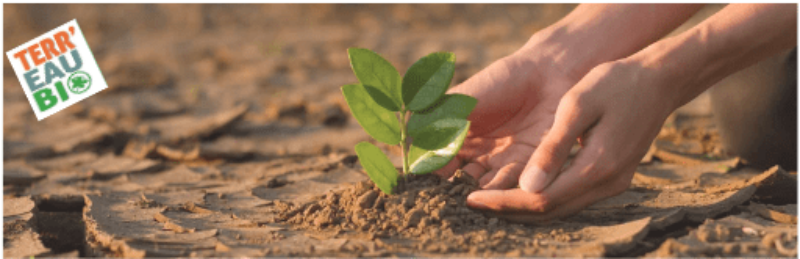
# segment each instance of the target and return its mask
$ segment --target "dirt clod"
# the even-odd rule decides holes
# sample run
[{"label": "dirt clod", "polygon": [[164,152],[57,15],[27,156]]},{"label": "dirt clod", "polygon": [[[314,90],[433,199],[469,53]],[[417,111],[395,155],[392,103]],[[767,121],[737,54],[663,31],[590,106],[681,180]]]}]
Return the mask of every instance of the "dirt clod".
[{"label": "dirt clod", "polygon": [[375,203],[375,201],[378,197],[379,193],[377,191],[371,190],[364,194],[359,197],[357,202],[360,208],[364,209],[368,209],[372,207]]},{"label": "dirt clod", "polygon": [[716,225],[712,227],[704,225],[698,228],[697,235],[698,239],[704,242],[720,242],[729,241],[731,238],[731,231],[727,227],[720,225]]}]

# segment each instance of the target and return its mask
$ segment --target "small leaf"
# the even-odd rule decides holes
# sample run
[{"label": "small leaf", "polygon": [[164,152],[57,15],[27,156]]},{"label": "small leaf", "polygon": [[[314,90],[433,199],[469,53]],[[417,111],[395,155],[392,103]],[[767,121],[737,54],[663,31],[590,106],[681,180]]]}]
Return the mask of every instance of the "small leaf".
[{"label": "small leaf", "polygon": [[419,134],[419,130],[433,122],[445,118],[453,118],[466,119],[475,107],[477,103],[477,99],[466,95],[458,94],[449,94],[444,97],[434,106],[430,109],[422,112],[413,114],[409,120],[407,127],[409,135],[416,138]]},{"label": "small leaf", "polygon": [[389,99],[395,105],[388,105],[383,98],[373,95],[374,91],[370,91],[370,95],[378,104],[391,111],[399,111],[399,107],[402,107],[402,102],[400,90],[402,78],[395,68],[386,60],[376,53],[370,50],[361,48],[349,48],[348,54],[353,71],[361,84],[367,86],[373,87]]},{"label": "small leaf", "polygon": [[414,163],[414,161],[418,160],[424,153],[428,152],[428,151],[415,146],[413,143],[412,143],[409,148],[408,157],[408,161],[410,161],[410,163]]},{"label": "small leaf", "polygon": [[408,110],[415,111],[419,111],[427,108],[436,102],[447,90],[454,74],[455,64],[455,54],[447,52],[437,52],[422,58],[413,64],[405,74],[402,81],[402,98]]},{"label": "small leaf", "polygon": [[419,130],[417,136],[413,138],[413,145],[426,150],[437,150],[447,146],[458,138],[462,134],[466,134],[470,124],[469,120],[456,118],[445,118],[436,121]]},{"label": "small leaf", "polygon": [[351,112],[358,122],[370,136],[379,141],[391,145],[397,145],[400,141],[400,127],[399,122],[395,115],[395,113],[385,109],[376,103],[368,94],[363,86],[355,84],[346,85],[341,88]]},{"label": "small leaf", "polygon": [[409,158],[411,162],[410,168],[410,172],[414,174],[424,174],[432,172],[443,167],[453,159],[459,151],[462,146],[468,131],[468,125],[467,129],[458,134],[448,145],[443,148],[436,150],[428,151],[412,145],[409,151]]},{"label": "small leaf", "polygon": [[377,88],[369,85],[364,85],[364,87],[367,92],[374,102],[390,111],[399,111],[400,109],[394,101],[388,96]]},{"label": "small leaf", "polygon": [[396,186],[399,173],[395,167],[381,150],[377,147],[367,142],[360,142],[355,146],[355,150],[362,166],[365,170],[372,181],[386,194],[392,194],[393,190]]}]

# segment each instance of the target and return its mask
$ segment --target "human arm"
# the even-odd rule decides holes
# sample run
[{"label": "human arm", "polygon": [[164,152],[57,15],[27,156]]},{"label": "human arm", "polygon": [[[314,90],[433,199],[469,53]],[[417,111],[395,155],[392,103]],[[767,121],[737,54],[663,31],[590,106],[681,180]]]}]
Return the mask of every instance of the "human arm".
[{"label": "human arm", "polygon": [[[514,53],[495,62],[463,83],[451,89],[450,93],[460,93],[472,96],[480,100],[469,118],[472,122],[470,132],[461,150],[454,160],[436,173],[448,178],[456,169],[461,168],[478,180],[484,189],[503,189],[517,186],[520,174],[544,135],[553,124],[556,109],[560,99],[591,67],[629,55],[661,37],[681,24],[703,5],[653,5],[631,4],[620,5],[586,4],[579,6],[563,19],[534,34],[524,46]],[[591,40],[606,37],[612,38],[607,40]],[[654,17],[660,22],[652,22]]]},{"label": "human arm", "polygon": [[[500,215],[516,221],[540,221],[573,214],[595,202],[618,194],[626,190],[640,159],[644,154],[669,113],[690,100],[725,76],[796,45],[796,5],[732,4],[700,24],[681,34],[658,42],[629,57],[595,67],[561,99],[556,112],[553,126],[529,160],[520,179],[520,189],[478,191],[467,199],[472,207],[500,211]],[[583,146],[569,167],[562,171],[562,167],[574,142],[579,137]]]},{"label": "human arm", "polygon": [[683,23],[704,5],[698,4],[581,4],[559,21],[532,35],[527,43],[516,52],[495,62],[463,83],[451,89],[450,93],[460,93],[474,96],[479,99],[479,103],[469,119],[474,122],[470,133],[476,136],[484,135],[510,124],[516,124],[522,116],[520,111],[529,111],[539,102],[525,102],[530,99],[554,99],[552,106],[556,105],[559,98],[592,68],[602,63],[625,57],[641,49],[662,37]]},{"label": "human arm", "polygon": [[797,8],[795,4],[731,4],[705,21],[679,36],[666,39],[645,49],[628,59],[633,62],[641,63],[645,69],[660,73],[676,81],[670,86],[664,87],[669,91],[674,91],[678,94],[672,107],[676,109],[689,101],[728,75],[752,65],[759,61],[784,51],[797,45]]}]

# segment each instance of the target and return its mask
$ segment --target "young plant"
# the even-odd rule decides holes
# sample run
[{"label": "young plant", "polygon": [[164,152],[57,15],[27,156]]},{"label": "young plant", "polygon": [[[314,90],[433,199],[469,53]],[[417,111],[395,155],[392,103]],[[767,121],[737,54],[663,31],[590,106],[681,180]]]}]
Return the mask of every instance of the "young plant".
[{"label": "young plant", "polygon": [[[455,54],[447,52],[437,52],[424,57],[413,64],[402,78],[394,67],[386,60],[374,52],[367,49],[357,48],[349,48],[348,53],[352,68],[360,84],[345,85],[341,88],[349,108],[358,122],[371,137],[380,142],[391,145],[401,145],[404,177],[408,174],[423,174],[432,172],[444,166],[458,153],[469,130],[470,122],[466,119],[478,102],[474,97],[458,94],[445,94],[453,77],[455,65]],[[356,154],[369,177],[384,193],[392,194],[400,175],[388,158],[379,148],[367,142],[360,142],[355,147]]]}]

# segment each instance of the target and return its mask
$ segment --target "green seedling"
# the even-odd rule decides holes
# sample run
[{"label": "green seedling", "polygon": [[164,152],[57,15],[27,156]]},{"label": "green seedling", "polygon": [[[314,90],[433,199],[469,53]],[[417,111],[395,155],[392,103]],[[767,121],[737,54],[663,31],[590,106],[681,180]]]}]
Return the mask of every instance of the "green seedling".
[{"label": "green seedling", "polygon": [[442,52],[433,53],[420,59],[411,66],[402,78],[397,71],[389,62],[373,51],[360,48],[349,48],[348,52],[351,66],[360,84],[345,85],[341,88],[351,112],[358,122],[371,137],[380,142],[391,145],[399,145],[402,151],[403,169],[402,176],[382,151],[371,143],[365,142],[358,143],[355,147],[356,154],[369,177],[384,193],[392,194],[399,178],[412,174],[424,174],[432,172],[445,166],[459,151],[469,130],[470,122],[466,119],[478,102],[474,97],[458,94],[445,94],[454,75],[455,57],[454,53]]}]

